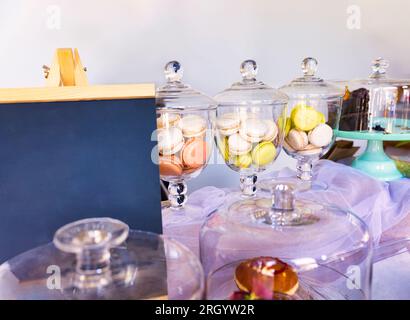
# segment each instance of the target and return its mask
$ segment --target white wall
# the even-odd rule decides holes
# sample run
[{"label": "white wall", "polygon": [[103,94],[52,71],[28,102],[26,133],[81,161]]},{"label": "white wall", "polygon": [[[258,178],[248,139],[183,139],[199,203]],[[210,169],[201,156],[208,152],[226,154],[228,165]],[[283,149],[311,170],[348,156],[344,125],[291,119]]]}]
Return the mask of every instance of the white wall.
[{"label": "white wall", "polygon": [[[109,83],[151,82],[163,83],[162,67],[168,60],[179,59],[185,68],[185,82],[211,95],[227,87],[232,82],[239,79],[238,65],[246,58],[254,58],[259,66],[259,78],[272,85],[278,86],[287,82],[300,73],[300,61],[306,56],[315,56],[319,61],[319,72],[324,78],[340,79],[364,77],[370,73],[370,61],[377,56],[383,56],[391,61],[390,74],[397,77],[410,77],[409,39],[410,23],[408,16],[410,1],[406,0],[270,0],[82,0],[0,0],[0,87],[38,86],[43,84],[41,65],[51,62],[54,49],[58,47],[78,47],[83,61],[88,68],[90,81],[95,84]],[[236,183],[237,176],[223,166],[209,166],[202,176],[191,182],[193,189],[208,184],[221,186]],[[361,11],[361,28],[352,30],[347,27],[347,8],[351,5],[358,5]],[[60,8],[61,24],[59,29],[50,28],[53,24],[53,12],[48,12],[56,5]],[[282,153],[278,162],[278,168],[293,163]]]}]

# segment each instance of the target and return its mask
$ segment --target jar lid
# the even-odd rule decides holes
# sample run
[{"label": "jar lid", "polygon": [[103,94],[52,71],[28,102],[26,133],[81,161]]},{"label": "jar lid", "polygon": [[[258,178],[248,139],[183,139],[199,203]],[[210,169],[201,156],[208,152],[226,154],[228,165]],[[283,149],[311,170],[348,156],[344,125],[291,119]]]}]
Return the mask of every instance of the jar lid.
[{"label": "jar lid", "polygon": [[182,82],[183,73],[183,69],[181,65],[178,61],[170,61],[165,65],[164,72],[167,83],[157,89],[156,98],[156,103],[157,109],[170,109],[183,110],[187,109],[192,110],[215,109],[216,105],[215,101],[211,98],[200,92],[193,89],[188,85]]},{"label": "jar lid", "polygon": [[390,65],[389,61],[381,57],[378,57],[372,61],[372,72],[367,78],[363,79],[356,79],[349,81],[343,81],[351,87],[362,87],[370,89],[380,88],[387,89],[390,87],[394,90],[400,87],[406,87],[410,86],[410,80],[402,79],[394,79],[389,77],[387,72]]},{"label": "jar lid", "polygon": [[258,68],[256,62],[253,60],[244,60],[240,66],[240,72],[242,76],[242,81],[236,82],[230,87],[216,95],[214,98],[217,101],[218,105],[236,106],[245,105],[261,105],[284,104],[288,102],[288,97],[277,89],[275,89],[256,79]]},{"label": "jar lid", "polygon": [[279,89],[288,95],[290,99],[304,99],[308,98],[312,99],[328,99],[338,97],[342,97],[344,94],[344,90],[343,88],[326,81],[316,76],[317,69],[318,67],[318,63],[316,59],[311,57],[307,57],[302,61],[301,66],[303,72],[303,76],[295,79],[288,84]]},{"label": "jar lid", "polygon": [[[310,259],[326,261],[335,257],[339,260],[344,254],[349,255],[356,250],[371,246],[370,234],[364,222],[349,211],[334,206],[305,199],[295,198],[292,186],[280,182],[273,188],[271,197],[262,197],[237,201],[218,211],[221,225],[227,238],[229,233],[234,237],[252,238],[255,243],[259,241],[262,247],[263,239],[272,244],[271,250],[279,257],[293,260],[296,266],[300,263],[299,267],[303,269],[303,263]],[[219,227],[219,223],[215,224],[212,216],[207,226]]]},{"label": "jar lid", "polygon": [[[55,233],[54,242],[31,250],[11,259],[0,266],[0,299],[82,299],[198,299],[202,297],[204,284],[202,267],[193,253],[177,242],[152,233],[132,230],[123,222],[108,218],[94,218],[77,221],[62,227]],[[185,281],[177,274],[185,276],[190,281]]]}]

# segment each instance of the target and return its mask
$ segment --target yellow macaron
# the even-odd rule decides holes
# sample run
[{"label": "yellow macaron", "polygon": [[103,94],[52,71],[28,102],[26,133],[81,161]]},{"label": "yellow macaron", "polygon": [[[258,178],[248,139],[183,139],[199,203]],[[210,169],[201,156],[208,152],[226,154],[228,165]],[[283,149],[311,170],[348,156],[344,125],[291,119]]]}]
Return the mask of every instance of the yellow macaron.
[{"label": "yellow macaron", "polygon": [[260,143],[256,146],[255,147],[252,152],[252,160],[255,165],[260,167],[261,166],[265,166],[270,163],[275,159],[276,155],[276,150],[275,145],[271,142],[265,141]]},{"label": "yellow macaron", "polygon": [[244,169],[248,168],[252,163],[252,158],[249,152],[247,154],[236,156],[235,157],[233,163],[233,165],[237,167],[237,168]]},{"label": "yellow macaron", "polygon": [[316,127],[317,125],[321,123],[322,119],[321,115],[316,111],[313,107],[300,104],[294,107],[291,113],[291,117],[292,123],[295,127],[297,129],[301,131],[309,131]]}]

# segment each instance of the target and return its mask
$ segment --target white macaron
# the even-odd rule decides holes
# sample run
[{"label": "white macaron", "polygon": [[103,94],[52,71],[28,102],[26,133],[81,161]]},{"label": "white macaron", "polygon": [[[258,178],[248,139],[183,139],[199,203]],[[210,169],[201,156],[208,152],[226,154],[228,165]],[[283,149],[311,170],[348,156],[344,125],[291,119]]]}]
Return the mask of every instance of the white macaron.
[{"label": "white macaron", "polygon": [[265,120],[264,122],[266,123],[267,127],[267,131],[263,137],[262,140],[267,141],[272,141],[277,137],[278,133],[278,128],[275,122],[271,120]]},{"label": "white macaron", "polygon": [[239,134],[234,134],[230,136],[228,140],[229,154],[236,155],[242,155],[247,153],[251,151],[252,147],[252,144],[246,140],[242,138]]},{"label": "white macaron", "polygon": [[289,144],[291,148],[298,151],[300,150],[304,150],[305,148],[308,144],[309,143],[307,134],[303,131],[297,130],[298,129],[294,129],[290,130],[286,138],[287,143]]},{"label": "white macaron", "polygon": [[257,143],[263,140],[264,137],[267,133],[269,129],[268,128],[268,124],[263,120],[251,118],[248,118],[248,119],[242,122],[241,127],[239,131],[241,137],[248,141],[253,143]]},{"label": "white macaron", "polygon": [[157,119],[157,128],[167,128],[172,127],[177,125],[180,119],[180,115],[176,113],[172,113],[168,112],[166,113],[162,113]]},{"label": "white macaron", "polygon": [[306,156],[316,156],[321,154],[323,150],[321,147],[318,147],[311,144],[309,144],[304,148],[306,149],[298,151],[298,154]]},{"label": "white macaron", "polygon": [[309,132],[308,137],[310,143],[317,147],[324,147],[330,144],[332,140],[333,136],[333,129],[328,125],[324,123],[322,123],[317,126]]},{"label": "white macaron", "polygon": [[217,118],[216,123],[218,130],[219,133],[224,136],[229,136],[238,132],[239,131],[240,123],[240,119],[238,115],[231,113],[227,113],[229,114],[224,114]]},{"label": "white macaron", "polygon": [[157,132],[158,144],[158,148],[159,152],[163,155],[172,155],[176,153],[181,150],[184,145],[184,140],[182,132],[179,128],[175,127],[164,129],[158,129]]},{"label": "white macaron", "polygon": [[182,131],[184,137],[189,138],[191,138],[203,135],[205,133],[207,126],[207,121],[202,117],[198,115],[185,115],[179,122],[179,126]]}]

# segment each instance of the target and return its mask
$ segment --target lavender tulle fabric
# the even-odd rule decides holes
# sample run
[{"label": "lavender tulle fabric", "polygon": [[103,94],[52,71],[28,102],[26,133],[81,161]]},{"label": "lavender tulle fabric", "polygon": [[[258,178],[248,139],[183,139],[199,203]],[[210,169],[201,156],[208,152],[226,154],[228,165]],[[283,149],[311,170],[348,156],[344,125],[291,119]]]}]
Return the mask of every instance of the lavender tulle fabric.
[{"label": "lavender tulle fabric", "polygon": [[[381,243],[388,243],[408,238],[410,239],[410,179],[405,178],[387,183],[376,180],[348,166],[325,160],[320,160],[315,167],[315,181],[322,182],[329,186],[323,191],[309,191],[299,194],[298,196],[323,203],[327,203],[341,207],[354,213],[366,222],[372,235],[376,247]],[[234,189],[221,189],[208,186],[193,192],[190,196],[187,208],[181,212],[172,211],[168,209],[163,211],[164,234],[182,242],[198,255],[199,241],[199,231],[207,216],[219,208],[225,201],[229,201],[232,191],[239,191]],[[287,177],[295,175],[294,171],[287,168],[278,171],[264,177]]]}]

